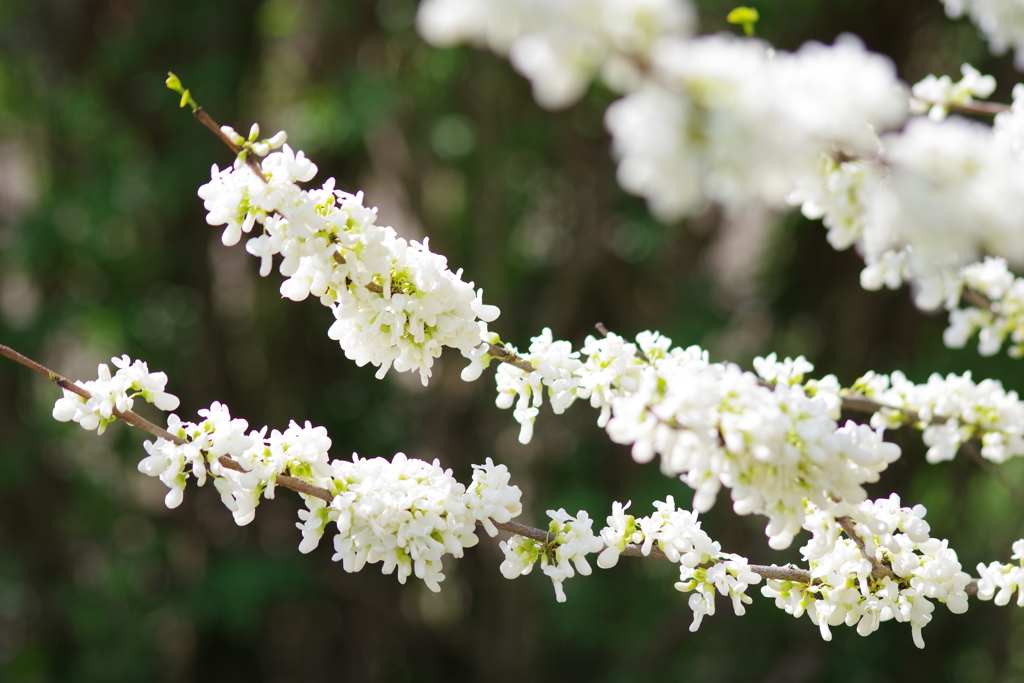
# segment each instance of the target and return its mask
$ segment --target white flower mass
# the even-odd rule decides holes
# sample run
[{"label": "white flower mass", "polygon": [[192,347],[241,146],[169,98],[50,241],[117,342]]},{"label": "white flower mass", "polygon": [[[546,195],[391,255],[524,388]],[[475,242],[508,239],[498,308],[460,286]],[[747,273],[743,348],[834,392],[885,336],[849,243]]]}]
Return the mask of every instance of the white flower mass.
[{"label": "white flower mass", "polygon": [[266,180],[260,179],[246,165],[211,171],[211,181],[199,189],[211,225],[226,225],[221,241],[230,246],[259,224],[263,233],[248,240],[246,250],[261,259],[260,275],[269,275],[274,256],[281,255],[282,296],[298,302],[313,294],[333,310],[336,320],[328,333],[359,366],[369,363],[379,368],[378,379],[390,370],[418,372],[424,385],[428,384],[433,363],[445,346],[454,347],[471,359],[487,333],[486,324],[499,316],[498,308],[482,303],[482,293],[447,268],[447,259],[429,250],[427,240],[421,243],[400,238],[392,228],[375,225],[376,211],[363,206],[363,195],[335,190],[333,177],[318,190],[304,191],[296,183],[310,181],[318,170],[312,162],[285,145],[281,151],[270,153],[261,163]]},{"label": "white flower mass", "polygon": [[[312,161],[287,146],[283,132],[262,141],[255,125],[246,139],[227,126],[221,132],[240,150],[232,168],[214,169],[200,191],[210,225],[223,226],[223,244],[245,243],[266,277],[278,257],[282,296],[297,302],[315,295],[336,317],[328,333],[358,365],[417,372],[425,385],[444,346],[456,348],[469,360],[462,379],[474,381],[503,350],[495,376],[498,408],[512,408],[522,444],[530,441],[546,397],[556,415],[583,399],[598,411],[597,423],[639,463],[653,462],[694,490],[692,510],[680,509],[671,495],[639,519],[618,501],[599,530],[586,511],[551,510],[544,540],[514,534],[502,543],[501,574],[510,579],[530,573],[538,561],[562,603],[567,579],[592,573],[589,554],[606,570],[626,555],[662,556],[681,565],[677,590],[689,593],[693,631],[715,611],[716,594],[728,598],[738,616],[751,601],[746,590],[774,571],[727,552],[702,529],[698,514],[710,510],[722,488],[728,489],[735,514],[765,516],[769,547],[787,549],[802,530],[811,533],[801,552],[810,580],[769,579],[760,592],[792,616],[808,615],[826,641],[842,623],[867,636],[889,619],[908,623],[918,648],[937,601],[956,614],[967,610],[969,596],[1024,606],[1024,539],[1012,545],[1014,564],[979,564],[973,582],[947,541],[931,537],[923,506],[904,507],[896,494],[871,501],[864,489],[902,454],[884,432],[906,426],[921,431],[930,464],[950,460],[972,439],[994,464],[1024,454],[1024,403],[998,381],[951,374],[915,384],[902,373],[867,373],[845,389],[834,375],[806,380],[815,367],[804,358],[757,357],[753,373],[648,330],[630,341],[615,334],[587,338],[579,350],[546,327],[521,353],[486,327],[500,313],[439,254],[376,223],[376,211],[329,179],[318,189],[302,189],[318,172]],[[504,55],[531,81],[536,102],[552,110],[575,104],[597,78],[621,96],[604,115],[621,187],[645,199],[655,217],[675,221],[714,203],[731,212],[754,204],[799,206],[805,217],[822,220],[834,249],[855,248],[865,261],[860,284],[869,290],[911,284],[919,308],[949,310],[945,345],[958,349],[977,333],[980,353],[1024,356],[1024,280],[1009,270],[1024,261],[1024,84],[1014,88],[1014,103],[989,126],[955,114],[992,95],[996,81],[964,63],[959,81],[931,75],[909,89],[898,80],[892,61],[844,34],[831,46],[810,42],[789,54],[758,40],[722,35],[696,37],[695,9],[688,0],[423,0],[415,20],[424,39],[438,47],[470,42]],[[251,523],[261,500],[273,498],[279,483],[302,491],[299,551],[309,554],[334,525],[333,558],[351,573],[375,563],[404,583],[412,575],[439,591],[445,556],[459,557],[477,542],[476,525],[493,537],[524,509],[505,465],[477,464],[467,488],[439,463],[405,457],[332,460],[326,428],[291,422],[286,430],[253,429],[215,402],[193,423],[168,415],[168,438],[147,442],[139,470],[167,485],[166,506],[180,506],[190,477],[201,487],[210,477],[238,525]],[[98,380],[77,383],[91,398],[68,391],[54,404],[53,417],[100,433],[139,396],[165,411],[179,407],[164,375],[124,356],[98,368]],[[1009,0],[943,0],[949,15],[970,14],[997,51],[1024,48],[1024,4]],[[869,425],[840,420],[846,401],[872,405]]]},{"label": "white flower mass", "polygon": [[63,389],[64,396],[55,403],[52,413],[53,418],[62,422],[73,421],[79,423],[82,428],[102,434],[109,423],[116,419],[115,410],[123,412],[132,410],[134,398],[139,396],[162,410],[174,410],[180,403],[177,397],[164,391],[168,378],[164,372],[149,373],[147,364],[139,360],[132,362],[128,355],[118,358],[112,358],[112,363],[118,370],[111,376],[109,365],[100,364],[97,371],[98,379],[74,384],[91,393],[91,398],[86,399],[71,391]]}]

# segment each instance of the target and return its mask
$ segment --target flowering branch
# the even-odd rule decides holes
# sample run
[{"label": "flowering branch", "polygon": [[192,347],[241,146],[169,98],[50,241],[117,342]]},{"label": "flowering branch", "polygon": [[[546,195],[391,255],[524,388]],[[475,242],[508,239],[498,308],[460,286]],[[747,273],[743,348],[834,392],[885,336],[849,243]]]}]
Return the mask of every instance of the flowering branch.
[{"label": "flowering branch", "polygon": [[[91,393],[87,390],[30,358],[5,345],[0,344],[0,355],[8,358],[46,377],[63,389],[79,396],[89,401],[92,397]],[[113,414],[127,424],[140,429],[152,435],[180,445],[188,443],[185,439],[169,432],[165,429],[130,410],[122,410],[114,406],[112,410]],[[327,489],[312,485],[300,479],[285,475],[279,475],[277,479],[278,484],[286,488],[330,502],[334,498]],[[225,468],[238,472],[246,471],[238,462],[226,456],[220,456],[218,460]]]},{"label": "flowering branch", "polygon": [[[0,355],[9,358],[49,379],[63,389],[79,396],[88,401],[93,397],[90,392],[72,381],[5,345],[0,344]],[[813,585],[816,581],[810,571],[790,566],[762,565],[750,564],[749,570],[765,579]],[[112,412],[125,423],[178,445],[186,445],[190,441],[172,433],[130,410],[122,410],[114,407]],[[275,481],[279,485],[330,504],[336,498],[328,489],[311,484],[301,479],[278,473]],[[556,546],[552,532],[511,521],[505,522],[492,521],[493,526],[502,531],[552,546]],[[872,574],[877,578],[896,578],[891,568],[873,559],[866,549],[864,542],[853,528],[852,521],[844,517],[836,520],[850,538],[855,541],[866,559],[872,563]],[[647,548],[637,543],[627,543],[617,554],[628,557],[647,557],[657,559],[672,560],[657,544]],[[241,473],[247,472],[240,462],[227,456],[219,456],[218,461],[224,468]],[[977,579],[973,579],[967,590],[969,595],[977,594]],[[697,568],[708,569],[718,563],[711,561],[698,564]]]}]

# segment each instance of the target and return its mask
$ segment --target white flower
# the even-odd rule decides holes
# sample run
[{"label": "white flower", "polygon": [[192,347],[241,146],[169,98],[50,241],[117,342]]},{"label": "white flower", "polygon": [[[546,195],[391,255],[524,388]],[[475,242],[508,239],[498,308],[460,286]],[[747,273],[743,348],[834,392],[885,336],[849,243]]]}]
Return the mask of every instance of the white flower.
[{"label": "white flower", "polygon": [[466,491],[466,504],[476,520],[482,523],[488,534],[493,537],[498,533],[493,522],[506,523],[521,513],[521,491],[518,486],[509,485],[510,475],[505,465],[494,465],[491,459],[487,458],[484,465],[473,465],[473,481]]},{"label": "white flower", "polygon": [[606,113],[606,125],[613,136],[613,149],[619,159],[618,178],[624,189],[647,198],[653,214],[667,220],[694,213],[709,199],[737,209],[759,200],[779,207],[793,191],[816,176],[822,154],[833,154],[836,148],[865,155],[874,154],[879,146],[875,132],[898,126],[906,115],[906,101],[890,61],[867,52],[857,38],[842,35],[833,47],[810,42],[795,53],[767,52],[764,44],[720,35],[687,40],[662,40],[653,49],[655,80],[613,104]]},{"label": "white flower", "polygon": [[281,255],[282,296],[298,302],[314,295],[334,312],[336,321],[327,334],[341,345],[347,356],[360,365],[370,363],[379,368],[378,377],[383,377],[389,369],[418,372],[424,385],[429,381],[433,362],[445,346],[457,348],[469,358],[480,358],[479,346],[491,336],[484,324],[498,318],[498,308],[483,303],[482,292],[448,269],[446,258],[430,251],[427,239],[420,243],[399,238],[392,228],[375,225],[376,211],[362,206],[363,195],[337,191],[331,178],[319,189],[305,191],[295,183],[308,181],[318,172],[314,163],[286,145],[279,151],[268,154],[261,164],[267,180],[258,179],[248,167],[212,171],[210,182],[199,189],[211,225],[227,224],[222,241],[233,244],[259,224],[263,233],[250,239],[245,249],[261,260],[260,275],[269,275],[275,255]]},{"label": "white flower", "polygon": [[576,571],[585,576],[591,575],[592,569],[585,556],[600,551],[603,545],[600,537],[593,534],[592,527],[593,522],[585,511],[579,511],[575,517],[560,509],[546,511],[552,521],[549,526],[551,536],[549,542],[543,543],[516,536],[500,545],[505,555],[501,570],[504,576],[511,579],[530,572],[536,560],[540,559],[543,572],[552,580],[558,602],[566,602],[566,596],[562,584],[565,579],[574,577]]},{"label": "white flower", "polygon": [[532,82],[535,100],[545,108],[558,109],[575,103],[585,92],[598,73],[609,87],[621,91],[633,87],[642,78],[635,63],[646,61],[654,44],[664,36],[687,36],[693,32],[695,10],[689,0],[556,0],[550,3],[531,0],[424,0],[418,9],[417,26],[424,39],[437,46],[446,47],[469,42],[507,56],[514,67]]},{"label": "white flower", "polygon": [[950,77],[945,75],[940,78],[930,74],[912,88],[911,111],[918,114],[928,112],[928,116],[933,120],[941,120],[947,117],[950,105],[964,105],[972,103],[974,97],[984,99],[990,96],[996,87],[996,80],[991,76],[984,76],[976,69],[969,64],[963,64],[961,68],[962,78],[959,82],[953,83]]},{"label": "white flower", "polygon": [[969,372],[961,376],[950,374],[944,377],[934,373],[925,384],[913,384],[902,373],[896,372],[890,376],[870,374],[858,380],[853,389],[892,409],[876,413],[871,420],[875,427],[896,428],[906,422],[906,415],[917,414],[920,422],[917,426],[924,430],[924,441],[930,447],[926,458],[933,463],[952,459],[962,443],[976,437],[982,440],[982,456],[1000,464],[1011,457],[1024,455],[1024,407],[1015,391],[1007,392],[997,380],[986,380],[976,383]]},{"label": "white flower", "polygon": [[1018,68],[1024,67],[1024,27],[1024,11],[1016,0],[943,0],[946,12],[950,17],[954,18],[967,14],[978,27],[988,40],[991,51],[999,56],[1010,49],[1016,50],[1015,63]]},{"label": "white flower", "polygon": [[85,429],[95,430],[101,435],[108,424],[116,418],[115,411],[126,412],[132,409],[135,397],[139,396],[162,410],[174,410],[179,404],[178,398],[164,391],[168,378],[164,372],[150,373],[146,364],[141,361],[131,361],[127,355],[113,358],[112,363],[119,369],[112,375],[107,364],[99,364],[97,372],[99,379],[85,382],[75,381],[76,385],[88,391],[91,396],[88,400],[64,388],[64,396],[56,401],[52,413],[54,419],[64,422],[73,420]]},{"label": "white flower", "polygon": [[778,607],[797,617],[805,613],[820,629],[823,639],[831,640],[830,626],[856,625],[859,634],[865,636],[877,630],[879,623],[893,618],[910,623],[914,642],[919,648],[925,645],[920,631],[930,620],[934,606],[929,600],[943,601],[954,614],[967,610],[967,586],[971,578],[962,571],[956,555],[944,540],[930,538],[923,506],[901,507],[899,497],[894,494],[888,498],[863,502],[847,510],[855,531],[864,543],[868,557],[890,567],[897,578],[872,578],[872,566],[853,540],[840,537],[838,524],[833,516],[809,504],[804,527],[812,532],[812,538],[801,550],[814,579],[813,584],[796,584],[785,581],[769,581],[762,594],[775,599]]}]

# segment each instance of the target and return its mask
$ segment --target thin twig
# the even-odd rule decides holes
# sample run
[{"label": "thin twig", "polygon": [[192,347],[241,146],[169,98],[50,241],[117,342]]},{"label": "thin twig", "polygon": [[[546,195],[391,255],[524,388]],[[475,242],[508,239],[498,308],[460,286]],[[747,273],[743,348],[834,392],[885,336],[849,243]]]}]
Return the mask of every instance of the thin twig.
[{"label": "thin twig", "polygon": [[868,551],[865,542],[855,530],[853,521],[848,517],[837,517],[836,521],[849,538],[854,541],[859,549],[862,556],[871,564],[873,577],[880,579],[888,577],[894,581],[899,580],[890,566],[879,561],[874,554]]},{"label": "thin twig", "polygon": [[[0,355],[11,359],[49,379],[59,386],[87,400],[91,398],[90,392],[48,368],[5,345],[0,344]],[[121,411],[115,407],[113,411],[115,416],[131,426],[141,429],[153,435],[183,446],[187,441],[132,411]],[[331,502],[334,496],[326,489],[312,485],[300,479],[286,475],[277,475],[277,484],[289,489]],[[219,461],[225,468],[240,472],[246,471],[240,463],[226,456],[220,456]]]},{"label": "thin twig", "polygon": [[488,352],[494,359],[520,369],[526,372],[533,372],[535,369],[532,364],[506,348],[495,344],[490,344]]},{"label": "thin twig", "polygon": [[1024,493],[1009,479],[1004,470],[989,460],[984,458],[974,442],[966,442],[961,445],[961,449],[964,453],[997,479],[1002,486],[1006,489],[1007,493],[1019,503],[1024,505]]},{"label": "thin twig", "polygon": [[1011,111],[1011,106],[1000,103],[975,101],[969,104],[951,104],[946,107],[951,111],[959,113],[978,115],[994,115]]},{"label": "thin twig", "polygon": [[992,303],[987,297],[971,289],[963,289],[962,298],[970,304],[978,308],[986,310],[992,310]]},{"label": "thin twig", "polygon": [[[232,142],[230,138],[222,131],[221,127],[202,107],[198,107],[193,113],[196,119],[212,132],[237,155],[242,151],[242,148]],[[254,154],[250,151],[246,156],[246,163],[249,167],[256,175],[260,179],[266,183],[266,178],[258,161],[254,158]]]}]

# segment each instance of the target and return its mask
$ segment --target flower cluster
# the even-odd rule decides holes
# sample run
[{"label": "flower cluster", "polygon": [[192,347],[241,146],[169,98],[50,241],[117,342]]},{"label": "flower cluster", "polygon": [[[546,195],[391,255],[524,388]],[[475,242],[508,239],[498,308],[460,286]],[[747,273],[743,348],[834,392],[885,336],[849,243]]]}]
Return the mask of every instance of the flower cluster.
[{"label": "flower cluster", "polygon": [[580,510],[574,518],[563,509],[546,511],[551,520],[549,527],[550,540],[542,542],[516,535],[499,545],[506,556],[499,569],[506,578],[512,579],[531,572],[539,558],[543,573],[550,578],[553,584],[558,602],[566,602],[566,596],[562,585],[565,579],[575,577],[575,570],[587,577],[593,571],[585,556],[600,551],[603,546],[601,538],[594,535],[592,528],[593,522],[585,511]]},{"label": "flower cluster", "polygon": [[978,584],[978,598],[984,600],[993,600],[999,606],[1008,604],[1014,593],[1017,592],[1017,606],[1024,606],[1024,539],[1015,542],[1012,547],[1013,552],[1012,559],[1019,561],[1016,565],[993,562],[988,565],[980,564],[976,567],[980,578]]},{"label": "flower cluster", "polygon": [[[334,461],[332,475],[338,492],[330,507],[329,515],[339,531],[334,538],[334,561],[341,561],[347,572],[360,571],[366,563],[383,562],[382,573],[389,574],[396,570],[402,584],[410,574],[422,579],[431,591],[439,591],[439,582],[443,581],[442,558],[446,553],[462,558],[464,548],[476,545],[475,525],[490,513],[504,522],[521,511],[519,488],[508,486],[508,470],[489,461],[485,466],[476,466],[473,485],[468,493],[454,478],[450,470],[443,470],[436,460],[432,463],[407,458],[399,452],[390,463],[382,458],[364,460],[354,457],[352,462]],[[490,523],[488,530],[493,536],[497,530]]]},{"label": "flower cluster", "polygon": [[506,55],[514,67],[532,82],[535,100],[544,107],[554,109],[565,107],[579,100],[598,73],[608,86],[619,91],[630,89],[642,78],[642,66],[648,59],[653,45],[664,36],[691,36],[695,21],[695,9],[689,0],[567,0],[540,2],[536,0],[426,0],[419,5],[417,21],[420,34],[430,43],[443,48],[466,42],[487,47],[499,54]]},{"label": "flower cluster", "polygon": [[962,444],[973,438],[979,438],[982,444],[981,455],[994,462],[1001,463],[1012,457],[1024,455],[1024,405],[1015,391],[1006,391],[998,380],[973,381],[970,371],[962,375],[950,374],[944,377],[934,373],[925,384],[914,384],[898,371],[888,375],[870,373],[858,379],[851,389],[852,393],[861,394],[886,406],[871,417],[871,424],[876,427],[890,429],[909,424],[923,430],[924,441],[929,447],[926,457],[929,462],[934,463],[953,459]]},{"label": "flower cluster", "polygon": [[912,87],[911,113],[918,114],[928,113],[929,119],[942,120],[948,115],[950,106],[971,104],[976,96],[982,100],[988,97],[995,91],[996,81],[992,76],[982,74],[968,63],[961,66],[962,78],[959,82],[954,83],[948,75],[937,77],[931,74]]},{"label": "flower cluster", "polygon": [[[331,443],[323,427],[299,426],[293,421],[285,432],[249,431],[245,420],[231,418],[227,407],[215,402],[209,410],[199,411],[204,420],[197,424],[183,422],[171,414],[168,430],[185,441],[182,445],[162,439],[144,444],[149,456],[139,463],[140,472],[158,477],[171,488],[166,500],[169,508],[180,504],[189,469],[201,487],[208,473],[214,476],[217,489],[239,526],[253,521],[260,498],[273,498],[278,477],[288,476],[331,492],[331,502],[303,493],[307,509],[300,511],[301,553],[313,551],[331,521],[337,526],[334,561],[342,561],[345,571],[356,572],[369,563],[383,562],[383,574],[396,572],[402,584],[411,574],[423,580],[431,590],[438,591],[444,554],[462,557],[462,549],[476,544],[475,525],[481,522],[492,536],[498,533],[491,519],[503,524],[521,512],[519,488],[509,485],[508,469],[488,459],[485,465],[474,466],[473,482],[468,490],[435,460],[432,464],[398,454],[389,462],[382,458],[329,461],[328,453]],[[241,472],[226,466],[222,458],[229,458],[241,466]]]},{"label": "flower cluster", "polygon": [[643,555],[648,556],[655,544],[669,560],[680,564],[680,579],[674,587],[681,592],[692,592],[688,603],[695,616],[689,630],[696,631],[705,615],[715,615],[715,592],[730,598],[735,614],[741,617],[745,612],[744,605],[752,602],[746,591],[749,585],[760,583],[761,577],[750,570],[748,560],[738,555],[722,552],[720,544],[712,540],[701,528],[697,512],[683,510],[676,507],[673,497],[669,496],[664,502],[654,501],[656,512],[649,516],[638,519],[624,513],[630,504],[613,503],[613,514],[607,518],[608,526],[600,532],[606,546],[598,558],[598,565],[604,569],[614,566],[627,543],[638,545]]},{"label": "flower cluster", "polygon": [[528,441],[546,389],[556,413],[560,412],[578,398],[593,400],[612,440],[632,446],[633,459],[645,463],[660,455],[662,471],[669,476],[677,476],[698,492],[693,505],[699,511],[709,510],[722,486],[732,489],[733,507],[738,514],[760,513],[770,517],[767,533],[774,548],[786,548],[800,529],[804,499],[831,510],[832,501],[859,502],[866,496],[861,484],[876,481],[880,472],[899,456],[899,448],[881,440],[881,430],[851,423],[839,427],[840,387],[834,376],[802,383],[803,374],[814,367],[803,358],[778,362],[773,355],[756,363],[761,377],[730,364],[711,363],[700,347],[671,348],[671,341],[655,333],[643,333],[634,345],[613,334],[603,339],[587,338],[584,362],[566,341],[555,341],[546,329],[522,356],[537,369],[530,373],[512,366],[501,366],[496,375],[499,407],[517,406],[513,416],[522,424],[521,440]]},{"label": "flower cluster", "polygon": [[1024,67],[1024,16],[1024,8],[1014,0],[942,0],[948,16],[952,18],[968,15],[973,23],[977,25],[988,40],[991,51],[999,56],[1012,48],[1015,52],[1015,63],[1018,68]]},{"label": "flower cluster", "polygon": [[424,385],[428,382],[434,360],[447,345],[473,358],[487,333],[485,324],[499,315],[498,308],[483,304],[480,291],[448,269],[446,258],[430,251],[427,242],[406,241],[391,228],[376,225],[376,211],[363,206],[361,193],[355,195],[335,189],[332,177],[319,190],[303,191],[296,183],[312,180],[318,168],[309,160],[286,145],[280,151],[269,154],[262,163],[263,179],[243,164],[221,170],[213,166],[210,182],[199,188],[211,225],[226,225],[221,241],[233,246],[258,223],[263,233],[248,240],[246,250],[261,259],[260,275],[269,275],[274,255],[281,255],[282,295],[298,302],[312,294],[333,310],[336,320],[328,333],[359,366],[369,363],[379,368],[378,378],[390,369],[418,372]]},{"label": "flower cluster", "polygon": [[418,29],[427,41],[443,47],[470,41],[503,55],[533,83],[535,99],[543,106],[557,108],[576,102],[597,73],[613,90],[629,94],[608,109],[606,121],[619,162],[618,176],[623,189],[646,198],[654,214],[669,219],[691,214],[710,200],[737,207],[758,199],[780,206],[798,178],[813,174],[819,154],[837,149],[856,154],[874,154],[878,144],[875,133],[899,126],[907,114],[907,96],[889,59],[867,52],[855,36],[842,36],[833,47],[810,42],[794,54],[778,53],[759,41],[720,35],[693,38],[693,9],[687,0],[557,0],[545,3],[534,0],[429,0],[419,6]]},{"label": "flower cluster", "polygon": [[[1024,102],[997,116],[995,128],[956,117],[946,120],[949,110],[990,96],[996,80],[965,63],[960,81],[930,75],[913,87],[910,99],[888,58],[867,52],[855,36],[841,36],[832,47],[810,42],[793,53],[777,52],[759,41],[724,35],[692,37],[692,8],[669,0],[555,0],[551,2],[478,0],[429,0],[421,4],[417,22],[422,36],[439,46],[471,41],[505,55],[533,81],[536,100],[546,106],[563,106],[577,100],[597,71],[625,97],[610,105],[604,121],[612,136],[620,186],[645,198],[655,216],[668,220],[691,214],[712,201],[737,209],[754,202],[799,204],[807,217],[823,219],[835,249],[856,245],[866,262],[860,281],[866,289],[896,288],[909,281],[915,289],[917,306],[928,310],[944,306],[951,311],[950,344],[979,329],[1001,339],[1014,332],[1024,342],[1024,332],[1006,306],[993,306],[993,315],[959,306],[966,276],[960,269],[986,254],[999,253],[1016,263],[1024,263],[1024,247],[1015,234],[1024,217]],[[968,13],[988,31],[994,48],[1005,49],[1024,14],[1010,0],[944,0],[950,14]],[[914,118],[898,132],[877,136],[902,125],[909,111],[930,116]],[[480,348],[466,356],[478,361],[485,354]],[[524,419],[534,409],[521,405],[517,408]],[[1015,91],[1015,103],[1024,93],[1023,85]],[[982,339],[983,352],[996,344]]]},{"label": "flower cluster", "polygon": [[87,399],[67,389],[63,390],[63,397],[56,401],[52,413],[54,419],[62,422],[73,421],[79,423],[82,428],[102,434],[109,423],[116,419],[115,411],[125,412],[132,409],[135,397],[140,397],[162,410],[175,410],[180,403],[177,397],[165,391],[167,376],[162,372],[149,372],[147,364],[139,360],[132,362],[127,355],[110,359],[117,370],[112,376],[108,364],[100,364],[97,371],[98,379],[86,382],[76,381],[75,385],[89,392],[91,397]]},{"label": "flower cluster", "polygon": [[[853,508],[850,515],[856,533],[865,546],[863,553],[854,540],[840,537],[840,526],[834,517],[808,505],[805,525],[814,536],[800,551],[809,565],[813,582],[809,584],[769,579],[761,594],[774,599],[779,608],[797,617],[806,614],[818,626],[824,639],[831,640],[830,626],[856,625],[859,634],[865,636],[875,631],[881,622],[892,619],[910,623],[915,644],[921,649],[925,645],[920,630],[930,622],[934,606],[930,601],[937,600],[958,614],[968,610],[966,587],[970,580],[947,541],[930,538],[923,506],[901,507],[899,497],[894,494],[888,498],[863,502]],[[873,573],[872,561],[891,569],[891,574],[880,578]]]},{"label": "flower cluster", "polygon": [[689,630],[693,632],[698,629],[705,615],[713,616],[715,612],[715,592],[730,598],[734,612],[738,617],[746,614],[744,605],[753,602],[746,592],[749,586],[760,582],[761,577],[750,569],[749,564],[745,558],[734,554],[723,554],[711,567],[681,568],[681,579],[674,587],[681,592],[692,592],[688,604],[695,616]]},{"label": "flower cluster", "polygon": [[648,556],[655,544],[670,561],[681,563],[687,570],[722,558],[720,545],[712,540],[701,528],[697,513],[677,508],[671,495],[664,501],[653,502],[656,512],[649,516],[638,519],[625,513],[631,504],[613,503],[612,515],[607,518],[607,526],[599,533],[606,546],[598,558],[598,565],[602,568],[611,568],[617,564],[619,556],[627,544],[639,545],[642,555]]},{"label": "flower cluster", "polygon": [[744,614],[744,605],[752,601],[746,594],[747,586],[760,582],[760,576],[752,572],[746,559],[740,556],[721,552],[721,546],[703,531],[696,512],[678,509],[671,495],[663,502],[655,501],[656,513],[639,519],[625,513],[631,504],[613,503],[612,515],[607,518],[607,526],[596,536],[592,530],[593,520],[582,510],[574,518],[562,510],[547,512],[551,518],[549,539],[544,542],[516,535],[500,545],[506,556],[500,570],[509,580],[530,573],[539,559],[544,573],[552,579],[559,603],[567,600],[562,583],[575,575],[572,564],[581,575],[589,575],[592,571],[585,555],[601,551],[596,562],[600,568],[612,568],[628,544],[637,545],[644,556],[649,556],[655,545],[670,561],[680,563],[680,580],[675,587],[682,592],[694,592],[688,603],[695,614],[691,631],[697,630],[704,615],[714,615],[715,609],[714,598],[716,591],[730,598],[737,616]]},{"label": "flower cluster", "polygon": [[907,114],[907,99],[888,59],[867,52],[857,38],[842,35],[833,47],[811,42],[793,54],[775,53],[755,41],[719,35],[687,40],[663,41],[653,53],[651,82],[608,107],[606,121],[619,162],[618,179],[623,188],[646,198],[653,213],[668,220],[698,211],[708,199],[738,208],[757,200],[779,207],[801,179],[814,177],[821,154],[840,150],[849,155],[872,156],[879,146],[875,133],[900,125]]},{"label": "flower cluster", "polygon": [[[231,417],[228,407],[216,402],[198,413],[202,420],[193,424],[169,414],[167,430],[172,438],[161,437],[144,443],[147,456],[138,465],[140,472],[160,479],[169,489],[164,501],[169,508],[180,506],[189,477],[202,487],[210,476],[238,525],[251,523],[261,498],[271,499],[284,476],[292,488],[297,479],[307,509],[300,511],[301,553],[314,550],[330,522],[337,526],[334,561],[342,561],[346,571],[358,571],[367,563],[382,562],[386,575],[396,571],[402,584],[411,574],[423,580],[431,590],[438,591],[444,554],[462,557],[462,549],[477,544],[474,528],[480,523],[491,536],[498,534],[495,524],[507,523],[522,511],[519,487],[510,484],[508,469],[487,459],[484,465],[474,465],[472,482],[467,489],[435,460],[432,464],[397,453],[390,462],[382,458],[361,459],[354,455],[352,461],[329,460],[330,439],[325,428],[291,422],[287,430],[250,430],[246,420]],[[149,373],[145,363],[124,357],[112,359],[119,370],[112,378],[106,365],[99,365],[100,380],[78,384],[94,395],[88,402],[74,394],[57,400],[53,415],[62,422],[73,418],[87,429],[102,429],[112,418],[113,407],[127,412],[136,394],[164,409],[177,408],[178,400],[163,390],[168,378],[162,373]],[[580,548],[589,547],[582,538]]]},{"label": "flower cluster", "polygon": [[[950,324],[943,338],[948,347],[963,347],[971,336],[979,332],[979,352],[986,356],[998,352],[1007,338],[1011,339],[1010,353],[1016,357],[1024,353],[1024,322],[1020,314],[1024,298],[1024,287],[1007,268],[1006,259],[986,257],[981,261],[971,262],[984,253],[999,253],[1015,263],[1024,262],[1024,251],[1015,233],[1024,213],[1024,86],[1015,87],[1012,110],[996,115],[994,128],[960,118],[944,120],[950,106],[968,104],[976,97],[988,97],[995,82],[965,63],[961,82],[930,76],[913,87],[915,111],[929,111],[929,119],[913,118],[901,134],[883,135],[881,151],[873,158],[849,159],[823,155],[816,179],[801,179],[788,201],[800,205],[806,217],[823,219],[831,246],[842,250],[854,244],[866,261],[860,282],[865,289],[897,288],[908,280],[914,288],[916,305],[925,309],[948,308]],[[963,304],[967,289],[990,302],[982,307]]]}]

